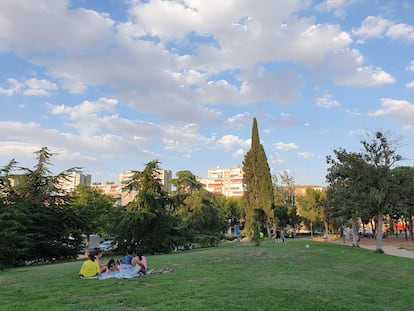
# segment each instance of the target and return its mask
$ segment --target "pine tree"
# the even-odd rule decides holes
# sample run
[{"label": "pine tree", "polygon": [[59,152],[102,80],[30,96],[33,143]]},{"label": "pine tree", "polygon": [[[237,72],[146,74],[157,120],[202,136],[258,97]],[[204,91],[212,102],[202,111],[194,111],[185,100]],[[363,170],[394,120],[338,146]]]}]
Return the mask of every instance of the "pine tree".
[{"label": "pine tree", "polygon": [[17,166],[17,162],[13,160],[4,168],[0,170],[0,240],[3,240],[0,244],[0,266],[21,265],[28,261],[49,261],[57,259],[76,258],[81,244],[81,238],[79,232],[79,217],[71,207],[67,196],[61,193],[58,185],[60,180],[67,177],[72,168],[54,177],[48,167],[52,156],[47,147],[42,147],[36,154],[37,163],[33,170]]},{"label": "pine tree", "polygon": [[[137,191],[133,201],[128,204],[125,209],[122,209],[117,219],[117,223],[114,230],[119,241],[132,241],[137,242],[139,247],[145,252],[162,252],[170,249],[171,241],[171,233],[174,223],[174,218],[169,209],[168,194],[163,189],[161,182],[156,176],[159,171],[159,162],[155,160],[146,164],[144,171],[135,171],[128,183],[123,190],[126,191]],[[125,249],[128,245],[121,245]]]},{"label": "pine tree", "polygon": [[268,238],[270,235],[270,231],[274,224],[274,210],[273,206],[274,198],[272,179],[269,166],[267,161],[267,157],[262,144],[260,142],[256,118],[254,118],[253,122],[251,144],[251,148],[245,156],[243,163],[243,180],[244,188],[243,203],[246,215],[245,227],[245,231],[248,236],[252,236],[253,232],[253,222],[255,221],[267,229]]}]

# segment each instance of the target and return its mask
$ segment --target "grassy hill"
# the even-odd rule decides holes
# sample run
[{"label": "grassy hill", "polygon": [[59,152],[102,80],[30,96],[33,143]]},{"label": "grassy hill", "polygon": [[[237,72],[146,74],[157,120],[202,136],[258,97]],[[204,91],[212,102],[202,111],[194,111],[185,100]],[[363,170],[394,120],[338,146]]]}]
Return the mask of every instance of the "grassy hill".
[{"label": "grassy hill", "polygon": [[214,248],[199,249],[165,255],[147,256],[149,267],[154,269],[171,268],[176,272],[165,274],[160,274],[131,279],[82,280],[77,277],[82,261],[10,269],[0,272],[0,310],[187,310],[359,310],[411,310],[414,306],[414,260],[379,254],[369,250],[330,243],[325,243],[296,239],[283,244],[276,244],[272,241],[265,241],[258,247],[251,243],[226,243]]}]

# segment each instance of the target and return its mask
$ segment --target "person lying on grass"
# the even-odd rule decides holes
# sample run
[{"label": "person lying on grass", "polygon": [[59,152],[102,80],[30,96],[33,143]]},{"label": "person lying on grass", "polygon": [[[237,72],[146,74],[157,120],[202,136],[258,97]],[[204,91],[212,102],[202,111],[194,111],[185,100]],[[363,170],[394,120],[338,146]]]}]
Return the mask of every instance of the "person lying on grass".
[{"label": "person lying on grass", "polygon": [[83,263],[79,273],[80,278],[89,278],[99,276],[101,270],[99,264],[95,259],[95,254],[92,250],[92,252],[90,252],[87,260]]}]

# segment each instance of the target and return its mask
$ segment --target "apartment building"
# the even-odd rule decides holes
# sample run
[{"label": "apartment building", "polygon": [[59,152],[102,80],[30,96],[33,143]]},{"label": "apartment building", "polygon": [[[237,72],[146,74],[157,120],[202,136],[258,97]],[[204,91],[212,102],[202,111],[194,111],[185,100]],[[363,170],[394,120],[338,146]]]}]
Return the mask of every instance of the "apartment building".
[{"label": "apartment building", "polygon": [[227,197],[241,197],[243,194],[243,172],[242,167],[237,165],[230,168],[223,168],[219,167],[208,170],[208,177],[198,179],[198,181],[202,183],[208,191],[218,194],[222,194]]},{"label": "apartment building", "polygon": [[89,174],[85,174],[81,171],[73,171],[67,175],[67,178],[63,179],[60,180],[60,186],[63,192],[68,193],[74,190],[78,185],[82,184],[87,185],[91,185],[91,175]]},{"label": "apartment building", "polygon": [[121,190],[119,184],[114,182],[101,182],[97,183],[93,183],[91,186],[99,190],[104,194],[109,196],[114,200],[114,204],[116,205],[120,205],[121,203]]}]

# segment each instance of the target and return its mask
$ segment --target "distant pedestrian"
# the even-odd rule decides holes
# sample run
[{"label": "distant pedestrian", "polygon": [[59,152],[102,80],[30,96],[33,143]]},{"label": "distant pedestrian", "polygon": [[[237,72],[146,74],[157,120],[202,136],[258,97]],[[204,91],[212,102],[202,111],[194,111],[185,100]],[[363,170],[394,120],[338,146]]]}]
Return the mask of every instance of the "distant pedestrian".
[{"label": "distant pedestrian", "polygon": [[282,244],[283,243],[285,243],[285,237],[284,230],[281,230],[281,235],[280,236]]},{"label": "distant pedestrian", "polygon": [[279,243],[281,238],[281,234],[280,230],[276,230],[275,241],[277,243]]},{"label": "distant pedestrian", "polygon": [[348,243],[350,240],[350,229],[348,226],[345,230],[345,239],[344,243]]}]

